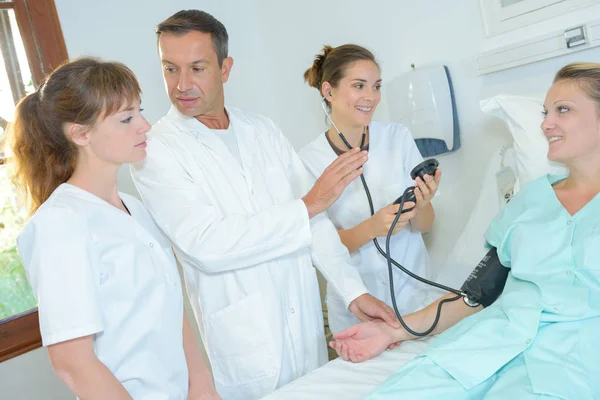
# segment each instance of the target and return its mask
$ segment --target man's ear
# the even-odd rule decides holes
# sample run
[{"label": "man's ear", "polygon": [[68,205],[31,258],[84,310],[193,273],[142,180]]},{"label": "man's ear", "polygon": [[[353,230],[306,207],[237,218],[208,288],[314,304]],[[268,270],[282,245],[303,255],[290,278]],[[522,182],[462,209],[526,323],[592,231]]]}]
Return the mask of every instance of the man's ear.
[{"label": "man's ear", "polygon": [[221,73],[222,77],[221,79],[224,84],[228,81],[231,70],[233,66],[234,61],[232,57],[227,57],[223,59],[223,60],[221,68]]}]

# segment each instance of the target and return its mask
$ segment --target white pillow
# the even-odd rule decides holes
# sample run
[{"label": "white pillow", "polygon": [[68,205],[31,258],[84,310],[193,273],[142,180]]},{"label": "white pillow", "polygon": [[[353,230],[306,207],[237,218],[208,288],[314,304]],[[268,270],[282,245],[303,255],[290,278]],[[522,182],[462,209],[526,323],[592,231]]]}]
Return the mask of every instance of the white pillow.
[{"label": "white pillow", "polygon": [[[438,275],[436,281],[450,287],[459,288],[480,260],[484,257],[488,250],[484,235],[491,222],[501,210],[504,204],[496,179],[496,175],[503,160],[507,166],[511,165],[509,157],[505,157],[506,151],[498,149],[489,160],[485,170],[478,198],[466,224],[452,250],[446,258]],[[432,298],[443,294],[436,290],[432,290]]]},{"label": "white pillow", "polygon": [[540,127],[543,119],[543,101],[538,97],[525,97],[506,95],[497,95],[497,96],[481,101],[480,106],[484,113],[500,118],[505,122],[513,138],[513,146],[515,153],[518,183],[521,188],[531,181],[549,173],[554,174],[565,174],[569,171],[565,165],[550,161],[547,157],[548,143]]}]

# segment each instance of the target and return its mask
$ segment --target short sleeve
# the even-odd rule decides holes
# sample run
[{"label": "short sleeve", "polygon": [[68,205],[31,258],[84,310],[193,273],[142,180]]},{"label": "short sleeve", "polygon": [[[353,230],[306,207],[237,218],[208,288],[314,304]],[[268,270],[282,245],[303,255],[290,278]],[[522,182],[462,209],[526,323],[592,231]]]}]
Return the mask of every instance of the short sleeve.
[{"label": "short sleeve", "polygon": [[488,245],[497,249],[498,258],[503,266],[510,268],[511,264],[508,236],[509,238],[510,229],[513,219],[511,216],[511,208],[507,206],[493,219],[485,233],[484,236]]},{"label": "short sleeve", "polygon": [[63,208],[49,207],[38,211],[20,235],[17,241],[19,253],[29,277],[33,290],[38,302],[38,313],[43,345],[46,346],[100,332],[104,328],[98,302],[98,279],[95,279],[97,269],[89,239],[89,231],[82,217],[70,210]]}]

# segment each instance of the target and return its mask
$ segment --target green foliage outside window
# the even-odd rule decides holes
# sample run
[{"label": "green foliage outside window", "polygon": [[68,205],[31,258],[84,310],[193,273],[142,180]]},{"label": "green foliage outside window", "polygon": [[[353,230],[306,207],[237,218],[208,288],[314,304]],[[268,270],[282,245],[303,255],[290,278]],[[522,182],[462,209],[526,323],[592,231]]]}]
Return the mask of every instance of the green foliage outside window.
[{"label": "green foliage outside window", "polygon": [[26,210],[18,203],[16,194],[8,176],[6,166],[0,165],[0,320],[31,309],[36,307],[36,301],[16,248],[16,239],[26,219]]}]

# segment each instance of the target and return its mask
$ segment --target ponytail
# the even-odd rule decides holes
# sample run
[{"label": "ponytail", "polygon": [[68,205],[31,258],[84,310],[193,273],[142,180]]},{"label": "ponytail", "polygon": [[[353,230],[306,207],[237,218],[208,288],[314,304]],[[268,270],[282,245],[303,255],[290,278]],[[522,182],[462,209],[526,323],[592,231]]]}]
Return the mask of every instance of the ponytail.
[{"label": "ponytail", "polygon": [[29,206],[30,214],[33,214],[58,186],[68,180],[73,173],[77,152],[76,146],[59,129],[59,134],[53,134],[51,124],[41,114],[41,105],[40,92],[37,91],[28,95],[18,103],[14,122],[9,125],[7,134],[10,151],[9,165],[11,166],[13,175],[13,183],[25,196]]},{"label": "ponytail", "polygon": [[313,87],[320,91],[322,82],[323,74],[323,64],[327,56],[333,49],[331,46],[325,45],[321,53],[316,55],[313,64],[310,68],[305,71],[304,76],[304,81],[309,84],[309,86]]}]

